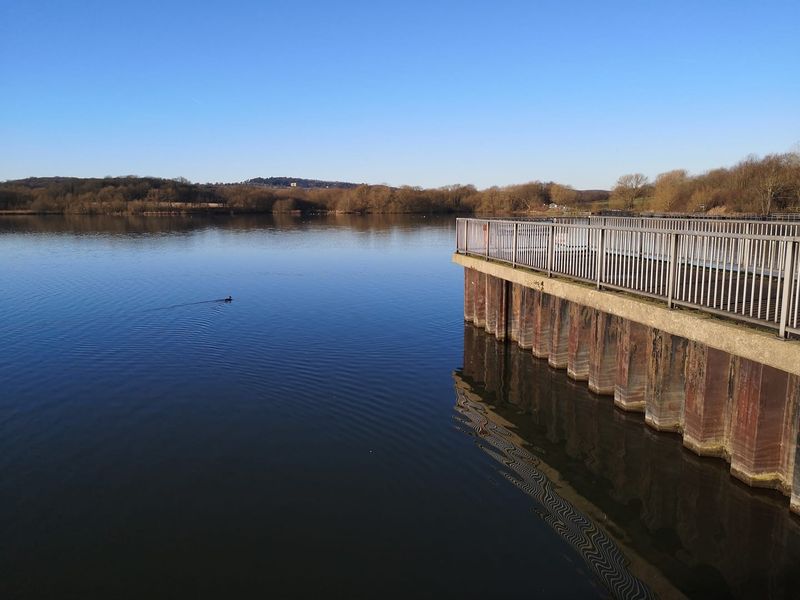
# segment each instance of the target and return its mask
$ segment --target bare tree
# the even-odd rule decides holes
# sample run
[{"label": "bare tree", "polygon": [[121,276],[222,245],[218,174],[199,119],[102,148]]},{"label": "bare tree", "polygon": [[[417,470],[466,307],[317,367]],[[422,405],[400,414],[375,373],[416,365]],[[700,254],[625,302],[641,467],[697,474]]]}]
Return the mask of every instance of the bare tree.
[{"label": "bare tree", "polygon": [[611,199],[612,205],[626,210],[630,210],[634,208],[635,202],[644,196],[644,189],[648,182],[648,178],[643,174],[639,173],[622,175],[618,180],[612,192]]}]

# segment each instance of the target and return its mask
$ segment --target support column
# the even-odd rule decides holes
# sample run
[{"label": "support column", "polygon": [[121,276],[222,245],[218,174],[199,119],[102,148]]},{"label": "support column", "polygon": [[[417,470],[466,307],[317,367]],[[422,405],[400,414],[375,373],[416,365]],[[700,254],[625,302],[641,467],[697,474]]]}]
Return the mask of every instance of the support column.
[{"label": "support column", "polygon": [[797,463],[798,439],[800,432],[800,375],[788,374],[786,401],[786,415],[782,437],[782,461],[781,465],[782,485],[784,492],[792,495],[794,504],[794,486],[799,485],[800,467]]},{"label": "support column", "polygon": [[592,315],[596,310],[576,303],[570,303],[570,323],[568,336],[568,359],[567,370],[568,376],[576,380],[585,381],[589,379],[589,358],[592,333]]},{"label": "support column", "polygon": [[624,319],[620,319],[619,336],[617,347],[617,360],[616,377],[614,389],[614,403],[623,410],[643,412],[645,408],[645,395],[647,375],[647,327],[643,325]]},{"label": "support column", "polygon": [[657,329],[651,329],[648,356],[648,364],[646,394],[645,420],[648,425],[660,431],[681,431],[683,426],[685,395],[685,358],[687,342],[685,338],[673,336]]},{"label": "support column", "polygon": [[551,340],[550,351],[548,359],[549,364],[553,367],[563,369],[568,366],[569,336],[570,322],[570,302],[566,300],[556,297],[551,297],[551,301],[553,306],[552,313]]},{"label": "support column", "polygon": [[800,515],[800,425],[798,422],[800,410],[800,376],[794,375],[790,375],[790,392],[795,414],[794,419],[794,428],[795,432],[793,441],[793,445],[789,444],[786,452],[793,457],[793,461],[787,467],[787,471],[791,476],[791,480],[786,480],[791,494],[791,500],[790,507],[793,512]]},{"label": "support column", "polygon": [[475,299],[476,291],[475,289],[477,276],[477,272],[473,269],[465,268],[464,271],[464,319],[468,322],[473,322],[475,315]]},{"label": "support column", "polygon": [[589,362],[589,389],[594,393],[613,396],[615,391],[615,383],[617,371],[617,345],[619,324],[619,318],[600,311],[593,311],[592,316]]},{"label": "support column", "polygon": [[548,358],[551,352],[554,315],[556,308],[556,298],[537,290],[531,290],[533,307],[532,334],[532,353],[538,358]]},{"label": "support column", "polygon": [[479,327],[485,327],[486,323],[486,309],[487,275],[481,272],[476,272],[473,284],[474,296],[474,310],[472,322]]},{"label": "support column", "polygon": [[505,335],[505,292],[506,282],[499,278],[487,274],[486,279],[486,321],[485,328],[488,333],[496,335],[498,339],[504,339]]},{"label": "support column", "polygon": [[508,336],[512,341],[519,342],[522,328],[522,297],[525,288],[517,283],[510,283],[510,298],[508,302],[509,310],[509,314],[507,315],[508,323],[507,332],[508,330]]},{"label": "support column", "polygon": [[726,451],[726,434],[729,428],[730,415],[731,377],[731,355],[697,342],[691,341],[687,344],[685,375],[685,409],[683,445],[700,455],[709,456],[724,456]]},{"label": "support column", "polygon": [[782,455],[781,449],[785,423],[791,412],[787,404],[789,377],[788,373],[736,356],[730,448],[731,456],[731,474],[749,485],[759,487],[780,487]]},{"label": "support column", "polygon": [[533,326],[536,318],[535,291],[527,287],[522,287],[521,300],[521,316],[518,343],[521,348],[530,349],[533,343]]}]

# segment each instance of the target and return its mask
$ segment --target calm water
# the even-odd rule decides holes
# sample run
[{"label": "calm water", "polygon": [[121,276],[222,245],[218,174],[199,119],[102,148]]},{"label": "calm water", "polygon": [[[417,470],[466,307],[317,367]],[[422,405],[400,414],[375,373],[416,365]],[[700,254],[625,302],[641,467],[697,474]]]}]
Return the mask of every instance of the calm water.
[{"label": "calm water", "polygon": [[718,461],[697,459],[681,449],[678,438],[649,431],[638,416],[628,416],[531,356],[462,324],[462,271],[451,263],[453,219],[332,217],[311,219],[0,218],[0,597],[12,597],[447,597],[458,598],[695,596],[790,597],[800,586],[800,522],[789,515],[785,498],[737,485]]}]

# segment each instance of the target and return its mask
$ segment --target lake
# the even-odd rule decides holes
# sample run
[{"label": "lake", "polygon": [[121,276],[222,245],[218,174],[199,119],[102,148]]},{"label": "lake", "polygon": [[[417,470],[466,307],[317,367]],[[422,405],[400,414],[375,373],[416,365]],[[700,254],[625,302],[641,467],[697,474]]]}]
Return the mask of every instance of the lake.
[{"label": "lake", "polygon": [[792,597],[800,585],[800,525],[778,493],[748,489],[731,479],[724,461],[697,458],[681,447],[680,437],[649,431],[640,415],[629,415],[515,346],[499,343],[463,321],[463,271],[451,263],[455,218],[420,216],[274,217],[1,217],[0,227],[0,598],[286,597],[408,598],[635,597]]}]

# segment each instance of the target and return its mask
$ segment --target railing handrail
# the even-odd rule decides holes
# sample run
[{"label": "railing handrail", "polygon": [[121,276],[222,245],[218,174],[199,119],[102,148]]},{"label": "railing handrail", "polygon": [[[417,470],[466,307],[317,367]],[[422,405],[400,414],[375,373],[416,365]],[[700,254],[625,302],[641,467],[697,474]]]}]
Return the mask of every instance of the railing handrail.
[{"label": "railing handrail", "polygon": [[[681,305],[777,329],[781,338],[790,333],[800,334],[800,222],[784,222],[764,228],[765,222],[749,221],[733,222],[740,231],[726,231],[724,227],[695,229],[672,227],[674,220],[645,217],[581,217],[579,223],[556,219],[534,220],[462,218],[457,218],[456,251],[546,272],[547,276],[556,275],[593,283],[600,289],[613,289],[665,300],[669,307]],[[619,218],[646,224],[638,226],[608,223]],[[660,226],[647,227],[655,220]],[[753,233],[754,229],[768,233]]]},{"label": "railing handrail", "polygon": [[506,217],[485,216],[471,217],[462,217],[489,221],[510,220],[522,222],[549,221],[556,222],[560,220],[585,219],[637,219],[662,221],[673,220],[680,220],[689,223],[705,223],[724,224],[728,223],[739,224],[773,224],[778,225],[795,224],[800,225],[800,212],[775,215],[777,218],[753,216],[749,218],[745,217],[698,217],[671,215],[658,216],[650,215],[631,216],[627,215],[612,215],[578,214],[559,216],[527,216],[510,219]]},{"label": "railing handrail", "polygon": [[[800,241],[800,235],[794,236],[758,234],[746,233],[736,233],[715,231],[636,227],[628,227],[617,225],[566,223],[543,221],[521,221],[501,219],[457,218],[457,221],[490,222],[494,224],[517,225],[537,224],[546,227],[554,227],[578,229],[631,232],[690,235],[701,237],[726,238],[744,238],[753,240],[776,241]],[[796,224],[800,227],[800,223]]]}]

